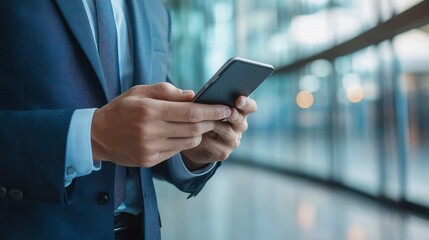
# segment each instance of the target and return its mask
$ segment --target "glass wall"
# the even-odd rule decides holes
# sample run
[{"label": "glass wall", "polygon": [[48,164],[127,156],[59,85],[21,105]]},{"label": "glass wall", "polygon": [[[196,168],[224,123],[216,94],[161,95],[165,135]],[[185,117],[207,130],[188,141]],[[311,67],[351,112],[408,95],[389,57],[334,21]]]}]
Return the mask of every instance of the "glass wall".
[{"label": "glass wall", "polygon": [[406,189],[407,197],[412,201],[429,204],[429,192],[426,185],[429,180],[429,154],[429,108],[427,104],[429,98],[429,24],[427,26],[409,31],[396,37],[393,41],[395,53],[398,60],[398,66],[397,70],[400,92],[406,103],[406,112],[403,113],[406,120],[407,155],[406,156]]},{"label": "glass wall", "polygon": [[351,55],[338,58],[335,61],[336,77],[336,87],[335,85],[337,99],[336,114],[334,145],[338,154],[339,162],[341,166],[338,173],[344,183],[357,187],[370,192],[376,194],[379,189],[380,183],[378,177],[379,170],[379,165],[377,160],[381,158],[382,148],[381,144],[382,137],[380,133],[383,128],[382,115],[380,104],[380,90],[379,65],[378,52],[376,47],[372,46]]},{"label": "glass wall", "polygon": [[[249,118],[250,127],[233,159],[284,169],[339,183],[374,196],[387,198],[396,201],[407,201],[429,207],[429,192],[425,186],[429,179],[429,109],[426,103],[429,99],[429,26],[419,27],[361,48],[344,55],[334,55],[337,46],[418,5],[422,1],[410,0],[292,0],[288,1],[272,0],[228,0],[206,1],[189,0],[184,2],[168,1],[173,17],[174,74],[180,87],[197,90],[231,56],[240,56],[273,64],[278,68],[292,65],[304,59],[312,59],[288,71],[276,74],[263,84],[252,96],[258,103],[258,112]],[[332,53],[327,59],[315,59],[310,57],[328,50]]]}]

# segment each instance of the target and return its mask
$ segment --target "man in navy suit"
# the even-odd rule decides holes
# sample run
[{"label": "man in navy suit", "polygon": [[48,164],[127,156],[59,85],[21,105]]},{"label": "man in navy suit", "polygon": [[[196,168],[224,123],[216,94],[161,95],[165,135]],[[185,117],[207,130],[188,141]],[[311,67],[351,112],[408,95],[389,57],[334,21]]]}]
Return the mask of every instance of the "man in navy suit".
[{"label": "man in navy suit", "polygon": [[0,239],[148,239],[160,239],[160,223],[152,177],[160,177],[172,183],[181,190],[196,196],[219,166],[239,144],[242,134],[247,128],[246,116],[256,110],[256,104],[251,98],[239,97],[236,109],[220,105],[207,105],[190,103],[195,93],[161,82],[169,81],[169,59],[170,21],[168,13],[159,2],[148,0],[25,0],[19,1],[5,0],[0,2]]}]

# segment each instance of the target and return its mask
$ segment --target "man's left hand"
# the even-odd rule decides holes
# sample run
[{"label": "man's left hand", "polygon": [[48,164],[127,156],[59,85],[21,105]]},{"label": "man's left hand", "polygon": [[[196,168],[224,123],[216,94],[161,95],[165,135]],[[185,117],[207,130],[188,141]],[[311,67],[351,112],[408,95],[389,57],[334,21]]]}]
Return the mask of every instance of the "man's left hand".
[{"label": "man's left hand", "polygon": [[202,136],[202,141],[197,147],[188,150],[182,151],[182,155],[184,155],[184,162],[188,169],[192,171],[201,168],[210,163],[213,162],[226,160],[235,148],[239,147],[243,132],[244,133],[248,129],[247,116],[250,114],[255,112],[257,108],[256,102],[248,97],[240,96],[235,103],[237,108],[232,108],[230,117],[229,117],[223,121],[219,121],[215,122],[215,129],[210,132],[206,133]]}]

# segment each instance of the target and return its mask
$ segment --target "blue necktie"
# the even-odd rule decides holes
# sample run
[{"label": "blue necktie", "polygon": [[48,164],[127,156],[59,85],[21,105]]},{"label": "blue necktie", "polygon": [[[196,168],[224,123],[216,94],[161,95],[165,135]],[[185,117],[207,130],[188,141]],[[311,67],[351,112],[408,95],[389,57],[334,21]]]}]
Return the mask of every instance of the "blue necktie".
[{"label": "blue necktie", "polygon": [[[117,34],[114,16],[112,6],[110,0],[95,0],[98,30],[98,47],[99,55],[107,88],[107,93],[109,101],[111,100],[120,94],[119,64],[118,57]],[[117,165],[115,171],[114,198],[114,208],[116,209],[125,198],[126,168],[122,166]]]}]

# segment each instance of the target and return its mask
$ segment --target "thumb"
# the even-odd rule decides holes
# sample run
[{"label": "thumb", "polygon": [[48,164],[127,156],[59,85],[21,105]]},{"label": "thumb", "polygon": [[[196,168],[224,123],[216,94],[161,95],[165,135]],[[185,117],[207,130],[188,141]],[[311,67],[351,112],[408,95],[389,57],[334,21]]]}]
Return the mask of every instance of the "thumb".
[{"label": "thumb", "polygon": [[187,102],[192,100],[195,94],[192,90],[182,90],[167,82],[160,83],[151,85],[144,85],[136,86],[132,88],[132,95],[135,95],[146,98],[151,98],[161,100],[170,101],[183,102]]}]

